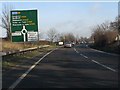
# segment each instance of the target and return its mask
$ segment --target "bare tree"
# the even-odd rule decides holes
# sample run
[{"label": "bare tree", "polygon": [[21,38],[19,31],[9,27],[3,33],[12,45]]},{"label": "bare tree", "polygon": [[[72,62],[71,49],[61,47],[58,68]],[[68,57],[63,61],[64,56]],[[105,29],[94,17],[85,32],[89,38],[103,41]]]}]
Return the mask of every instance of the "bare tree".
[{"label": "bare tree", "polygon": [[119,27],[117,28],[118,30],[119,36],[120,34],[120,15],[119,15],[117,20],[118,22],[117,26]]},{"label": "bare tree", "polygon": [[39,32],[39,40],[43,38],[44,34],[43,32]]},{"label": "bare tree", "polygon": [[110,44],[114,42],[116,37],[118,33],[119,32],[115,31],[110,30],[105,33],[105,34],[107,38],[107,44]]},{"label": "bare tree", "polygon": [[60,41],[67,42],[74,42],[76,40],[74,35],[71,33],[67,33],[65,34],[61,34],[60,39]]},{"label": "bare tree", "polygon": [[61,35],[62,34],[58,33],[56,35],[56,41],[59,42],[60,40]]},{"label": "bare tree", "polygon": [[14,9],[13,8],[13,6],[8,4],[3,4],[2,11],[1,20],[2,18],[2,24],[0,26],[7,31],[7,40],[10,40],[11,36],[10,25],[10,10]]},{"label": "bare tree", "polygon": [[75,36],[75,42],[78,44],[80,41],[80,37],[77,33]]},{"label": "bare tree", "polygon": [[50,41],[53,42],[57,36],[57,32],[55,28],[51,28],[47,33],[47,35]]},{"label": "bare tree", "polygon": [[66,39],[67,41],[71,41],[71,42],[75,41],[75,37],[72,33],[68,33],[67,35],[66,33]]},{"label": "bare tree", "polygon": [[112,44],[115,40],[116,37],[118,33],[117,28],[117,26],[115,22],[111,24],[112,23],[105,22],[101,24],[96,26],[96,27],[93,28],[93,32],[92,37],[94,37],[94,41],[96,46],[105,46],[109,44]]},{"label": "bare tree", "polygon": [[97,26],[93,28],[93,34],[92,34],[94,38],[94,44],[97,46],[101,46],[99,47],[104,46],[106,45],[106,39],[107,39],[105,35],[105,28],[103,28],[103,25],[97,25]]},{"label": "bare tree", "polygon": [[65,42],[65,35],[62,33],[61,32],[59,39],[60,41]]}]

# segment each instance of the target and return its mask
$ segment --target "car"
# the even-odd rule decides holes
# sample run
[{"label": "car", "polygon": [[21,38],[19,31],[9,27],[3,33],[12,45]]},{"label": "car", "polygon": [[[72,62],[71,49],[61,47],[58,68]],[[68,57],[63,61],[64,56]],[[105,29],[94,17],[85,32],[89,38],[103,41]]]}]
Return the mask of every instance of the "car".
[{"label": "car", "polygon": [[72,46],[72,44],[70,42],[66,42],[64,45],[65,48],[68,48],[66,47],[71,48]]},{"label": "car", "polygon": [[76,45],[75,44],[75,42],[72,42],[72,46]]}]

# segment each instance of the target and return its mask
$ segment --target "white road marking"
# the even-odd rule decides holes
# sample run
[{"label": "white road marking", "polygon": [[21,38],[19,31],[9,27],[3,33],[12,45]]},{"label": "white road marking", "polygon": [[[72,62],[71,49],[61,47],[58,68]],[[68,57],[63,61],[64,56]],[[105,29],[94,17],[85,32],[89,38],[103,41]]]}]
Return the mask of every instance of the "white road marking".
[{"label": "white road marking", "polygon": [[94,60],[92,60],[93,62],[104,67],[105,68],[106,68],[114,72],[118,72],[116,70],[104,65]]},{"label": "white road marking", "polygon": [[106,54],[116,56],[120,56],[117,54],[109,53],[102,51],[90,48],[91,50],[95,51]]},{"label": "white road marking", "polygon": [[[114,72],[117,72],[115,69],[113,69],[94,60],[91,61],[101,66],[103,66],[104,68],[106,68]],[[83,56],[84,58],[89,59],[90,58],[81,53],[80,55]],[[102,52],[103,53],[109,54],[109,53],[103,52],[103,51],[95,50],[95,49],[91,49],[95,51]],[[76,48],[74,48],[75,51],[78,52],[76,49]],[[110,54],[110,55],[114,55],[114,54]],[[116,55],[116,54],[115,55]]]},{"label": "white road marking", "polygon": [[74,49],[76,53],[79,53],[76,49],[75,47]]},{"label": "white road marking", "polygon": [[89,58],[88,57],[82,54],[79,54],[85,58]]},{"label": "white road marking", "polygon": [[83,54],[79,54],[82,56],[83,56]]},{"label": "white road marking", "polygon": [[88,57],[84,55],[83,57],[88,58]]},{"label": "white road marking", "polygon": [[19,77],[8,89],[8,90],[12,90],[20,83],[22,79],[24,79],[31,70],[43,59],[48,55],[57,49],[58,48],[55,49],[51,51],[46,54],[36,62],[35,63],[35,64],[30,67],[24,74],[21,74],[23,75]]},{"label": "white road marking", "polygon": [[79,54],[82,56],[84,54]]}]

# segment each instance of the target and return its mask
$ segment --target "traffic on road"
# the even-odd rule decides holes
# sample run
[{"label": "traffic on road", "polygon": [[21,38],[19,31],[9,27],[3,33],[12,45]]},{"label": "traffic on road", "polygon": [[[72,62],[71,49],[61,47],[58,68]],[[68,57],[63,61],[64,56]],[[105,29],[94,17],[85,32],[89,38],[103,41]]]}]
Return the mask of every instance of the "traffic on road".
[{"label": "traffic on road", "polygon": [[15,69],[10,71],[10,72],[3,75],[3,88],[13,89],[26,88],[118,88],[118,61],[119,55],[114,55],[107,53],[97,51],[92,49],[88,47],[84,44],[79,44],[81,45],[76,45],[70,48],[58,47],[45,54],[41,56],[38,56],[35,60],[31,62],[32,63],[25,66],[27,67],[15,68]]}]

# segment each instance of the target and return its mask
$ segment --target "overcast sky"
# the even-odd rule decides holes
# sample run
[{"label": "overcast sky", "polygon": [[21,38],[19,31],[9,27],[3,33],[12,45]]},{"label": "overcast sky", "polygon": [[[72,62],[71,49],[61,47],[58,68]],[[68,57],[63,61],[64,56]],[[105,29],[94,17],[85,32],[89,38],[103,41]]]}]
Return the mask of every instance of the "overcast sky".
[{"label": "overcast sky", "polygon": [[[114,21],[116,16],[118,15],[118,3],[116,2],[10,2],[5,4],[12,5],[16,8],[14,9],[37,9],[39,13],[38,17],[39,21],[39,31],[44,34],[51,28],[55,27],[57,31],[61,33],[65,33],[72,32],[73,34],[85,37],[89,37],[91,34],[91,28],[96,25],[102,23],[106,21]],[[5,35],[5,32],[3,32],[3,35]],[[3,5],[5,2],[1,4]]]}]

